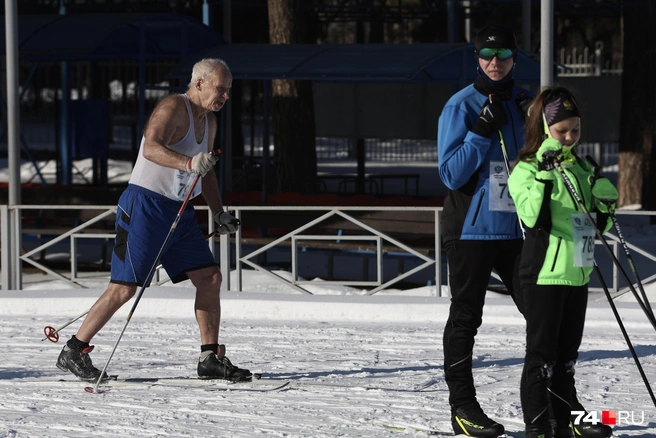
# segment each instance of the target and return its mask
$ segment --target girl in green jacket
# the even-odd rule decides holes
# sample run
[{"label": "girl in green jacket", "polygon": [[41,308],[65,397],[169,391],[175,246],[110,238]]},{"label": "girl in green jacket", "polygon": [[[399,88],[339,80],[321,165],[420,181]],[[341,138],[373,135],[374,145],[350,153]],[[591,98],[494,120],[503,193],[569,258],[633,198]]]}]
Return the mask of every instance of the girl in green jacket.
[{"label": "girl in green jacket", "polygon": [[[566,88],[557,87],[544,90],[532,101],[526,121],[526,143],[519,155],[508,181],[510,193],[525,229],[525,239],[520,262],[520,277],[524,299],[527,336],[526,354],[520,387],[521,399],[527,438],[574,437],[570,413],[578,408],[569,403],[574,399],[573,388],[574,368],[583,332],[588,293],[588,284],[594,261],[595,226],[604,233],[612,224],[609,214],[617,198],[617,191],[606,178],[595,179],[590,165],[576,155],[574,150],[580,138],[581,119],[575,99]],[[560,170],[569,178],[585,207],[584,211],[566,185]],[[610,436],[612,431],[608,426],[596,425],[599,437]],[[550,422],[550,409],[556,424],[555,430]],[[590,212],[596,223],[591,224],[586,211]],[[596,198],[602,192],[605,203]],[[560,164],[560,169],[556,169],[555,160]]]}]

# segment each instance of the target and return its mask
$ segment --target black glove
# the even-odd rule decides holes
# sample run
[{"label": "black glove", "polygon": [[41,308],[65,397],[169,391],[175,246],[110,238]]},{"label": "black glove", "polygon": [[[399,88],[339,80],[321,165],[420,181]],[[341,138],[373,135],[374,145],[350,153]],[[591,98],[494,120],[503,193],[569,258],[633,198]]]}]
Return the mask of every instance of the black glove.
[{"label": "black glove", "polygon": [[508,123],[508,119],[503,105],[500,99],[496,98],[493,94],[486,101],[481,109],[479,117],[474,125],[472,129],[473,132],[484,137],[489,137],[501,127]]},{"label": "black glove", "polygon": [[524,119],[526,119],[528,115],[528,109],[530,108],[533,98],[529,97],[522,91],[518,95],[516,102],[522,112]]},{"label": "black glove", "polygon": [[214,219],[218,226],[216,230],[219,235],[228,234],[236,232],[238,227],[240,226],[240,220],[231,215],[225,211],[221,211],[215,215]]}]

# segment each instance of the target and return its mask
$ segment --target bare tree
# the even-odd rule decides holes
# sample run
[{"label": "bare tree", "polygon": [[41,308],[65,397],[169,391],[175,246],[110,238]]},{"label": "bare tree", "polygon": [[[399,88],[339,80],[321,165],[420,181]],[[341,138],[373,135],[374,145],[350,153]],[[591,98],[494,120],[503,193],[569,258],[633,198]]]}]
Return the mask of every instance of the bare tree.
[{"label": "bare tree", "polygon": [[[311,81],[303,81],[273,80],[272,85],[272,110],[274,141],[275,148],[274,161],[277,187],[277,191],[313,192],[316,186],[317,163],[315,137],[316,133],[312,89]],[[304,0],[268,0],[270,44],[295,44],[308,42],[307,18],[304,7]]]},{"label": "bare tree", "polygon": [[645,1],[640,4],[625,5],[623,13],[624,29],[624,60],[622,84],[622,101],[621,106],[618,185],[619,193],[618,207],[641,204],[644,209],[651,210],[656,209],[656,192],[653,188],[656,181],[656,172],[651,173],[652,169],[656,170],[656,154],[652,154],[656,131],[656,83],[651,76],[656,63],[656,33],[647,31],[656,18],[656,2]]}]

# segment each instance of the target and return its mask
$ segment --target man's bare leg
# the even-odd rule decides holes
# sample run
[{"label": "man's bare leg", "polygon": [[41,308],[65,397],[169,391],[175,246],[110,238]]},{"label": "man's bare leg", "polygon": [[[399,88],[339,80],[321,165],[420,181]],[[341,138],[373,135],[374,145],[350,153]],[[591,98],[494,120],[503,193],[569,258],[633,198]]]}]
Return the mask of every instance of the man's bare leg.
[{"label": "man's bare leg", "polygon": [[77,339],[83,342],[90,342],[91,340],[123,305],[133,297],[136,291],[136,286],[130,286],[113,283],[109,283],[108,288],[98,300],[94,303],[79,329],[76,335]]},{"label": "man's bare leg", "polygon": [[136,290],[136,286],[129,286],[110,283],[107,289],[99,299],[95,302],[81,326],[76,335],[69,340],[63,348],[57,361],[57,367],[63,371],[69,371],[83,380],[95,380],[100,378],[101,371],[93,366],[89,353],[93,348],[89,346],[89,342],[95,335],[111,318],[119,308],[133,296]]},{"label": "man's bare leg", "polygon": [[195,313],[200,332],[201,344],[218,344],[219,329],[221,317],[220,294],[220,288],[222,280],[221,274],[218,267],[214,266],[187,273],[189,277],[196,288]]},{"label": "man's bare leg", "polygon": [[219,268],[215,266],[187,273],[192,282],[196,287],[195,311],[201,337],[201,352],[197,371],[200,378],[224,379],[238,381],[247,381],[252,379],[252,373],[248,370],[239,368],[233,365],[225,355],[225,347],[219,345],[218,340],[221,317],[220,294],[220,289],[222,278]]}]

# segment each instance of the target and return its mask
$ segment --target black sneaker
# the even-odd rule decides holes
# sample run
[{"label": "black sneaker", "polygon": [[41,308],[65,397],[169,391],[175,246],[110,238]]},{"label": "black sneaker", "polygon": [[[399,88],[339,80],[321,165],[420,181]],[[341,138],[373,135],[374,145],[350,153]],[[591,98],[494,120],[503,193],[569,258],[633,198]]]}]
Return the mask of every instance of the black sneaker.
[{"label": "black sneaker", "polygon": [[[68,345],[65,345],[62,350],[58,358],[56,366],[63,371],[69,371],[82,380],[89,381],[97,381],[101,374],[100,370],[93,366],[89,354],[94,348],[94,346],[90,346],[80,350],[71,349]],[[107,374],[105,374],[103,378],[107,379]]]},{"label": "black sneaker", "polygon": [[452,426],[456,435],[463,434],[473,437],[486,437],[495,438],[505,433],[504,426],[490,419],[482,410],[477,402],[475,401],[464,405],[456,407],[452,407]]},{"label": "black sneaker", "polygon": [[225,355],[225,347],[220,345],[218,354],[211,351],[205,351],[201,353],[197,369],[198,376],[202,379],[223,379],[238,382],[251,381],[253,376],[249,370],[235,367]]}]

